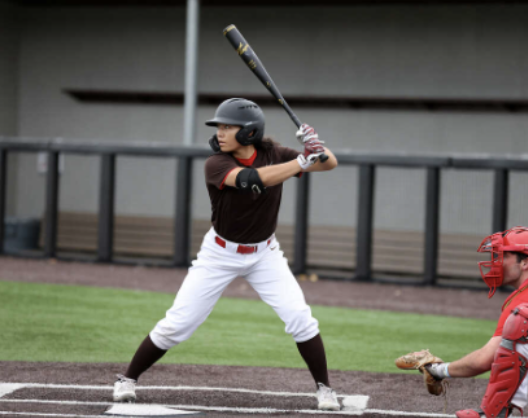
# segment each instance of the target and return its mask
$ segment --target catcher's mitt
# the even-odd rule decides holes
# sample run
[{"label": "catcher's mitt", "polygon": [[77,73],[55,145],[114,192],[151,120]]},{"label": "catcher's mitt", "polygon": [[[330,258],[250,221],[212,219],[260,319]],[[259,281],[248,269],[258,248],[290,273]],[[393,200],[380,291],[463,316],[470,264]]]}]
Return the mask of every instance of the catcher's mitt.
[{"label": "catcher's mitt", "polygon": [[427,370],[425,366],[435,363],[443,363],[443,361],[429,352],[430,351],[426,349],[418,352],[413,352],[400,357],[395,360],[395,363],[398,368],[406,370],[419,370],[424,376],[424,382],[427,389],[430,394],[438,396],[444,393],[444,384],[443,386],[444,379],[437,379]]}]

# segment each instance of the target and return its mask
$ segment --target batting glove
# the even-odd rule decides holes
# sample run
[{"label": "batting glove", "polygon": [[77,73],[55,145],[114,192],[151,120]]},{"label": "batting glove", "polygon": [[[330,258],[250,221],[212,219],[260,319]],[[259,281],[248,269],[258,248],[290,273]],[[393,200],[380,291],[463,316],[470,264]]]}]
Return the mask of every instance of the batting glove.
[{"label": "batting glove", "polygon": [[296,133],[296,136],[300,143],[304,145],[307,142],[311,141],[315,141],[320,143],[324,143],[324,141],[320,141],[318,135],[315,131],[314,128],[306,124],[302,124],[299,129]]},{"label": "batting glove", "polygon": [[306,170],[316,162],[322,154],[322,152],[320,153],[312,153],[307,155],[299,154],[297,158],[297,162],[298,162],[302,170]]}]

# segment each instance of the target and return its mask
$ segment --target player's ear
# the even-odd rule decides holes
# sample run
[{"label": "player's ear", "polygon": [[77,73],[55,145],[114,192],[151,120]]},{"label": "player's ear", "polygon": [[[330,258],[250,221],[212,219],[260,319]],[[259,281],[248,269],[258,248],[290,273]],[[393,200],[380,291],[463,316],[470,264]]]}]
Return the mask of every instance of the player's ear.
[{"label": "player's ear", "polygon": [[528,271],[528,258],[524,258],[520,261],[519,265],[522,271]]}]

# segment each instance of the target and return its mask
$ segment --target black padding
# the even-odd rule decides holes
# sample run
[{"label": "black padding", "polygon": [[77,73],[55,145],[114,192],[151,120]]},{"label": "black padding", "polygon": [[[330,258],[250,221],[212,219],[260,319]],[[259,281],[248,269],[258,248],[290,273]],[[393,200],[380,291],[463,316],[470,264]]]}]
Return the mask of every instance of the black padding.
[{"label": "black padding", "polygon": [[216,153],[220,152],[221,149],[218,140],[217,136],[216,134],[212,136],[209,141],[209,144],[213,151]]},{"label": "black padding", "polygon": [[259,194],[266,192],[264,185],[261,180],[257,170],[252,168],[245,168],[237,174],[235,183],[237,188],[242,192],[249,193],[253,192]]}]

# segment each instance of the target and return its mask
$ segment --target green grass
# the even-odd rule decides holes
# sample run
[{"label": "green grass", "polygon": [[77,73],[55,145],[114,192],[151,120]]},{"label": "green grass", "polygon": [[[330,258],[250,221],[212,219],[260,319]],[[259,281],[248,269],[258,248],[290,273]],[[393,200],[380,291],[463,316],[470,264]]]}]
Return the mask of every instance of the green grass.
[{"label": "green grass", "polygon": [[[129,362],[138,345],[171,305],[175,295],[148,292],[75,286],[0,282],[0,360],[91,362]],[[465,319],[430,315],[312,306],[313,314],[319,321],[331,369],[372,371],[377,372],[399,372],[392,360],[407,352],[427,348],[447,361],[456,359],[482,346],[492,335],[495,325],[494,321]],[[189,340],[171,350],[161,361],[167,363],[208,364],[281,367],[305,367],[290,336],[284,333],[284,325],[270,308],[261,301],[222,298],[209,318]]]}]

